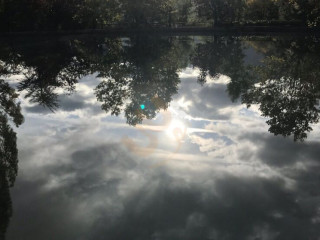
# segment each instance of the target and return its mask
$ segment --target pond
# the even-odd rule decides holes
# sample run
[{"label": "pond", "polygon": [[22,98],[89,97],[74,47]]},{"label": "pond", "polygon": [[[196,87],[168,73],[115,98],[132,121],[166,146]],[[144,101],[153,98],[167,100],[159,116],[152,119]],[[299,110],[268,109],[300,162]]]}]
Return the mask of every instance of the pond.
[{"label": "pond", "polygon": [[108,37],[101,35],[86,36],[1,40],[0,57],[0,239],[16,240],[27,239],[91,240],[108,239],[152,240],[207,239],[251,239],[318,240],[320,235],[320,128],[318,124],[320,104],[320,41],[314,36],[155,36],[138,35],[127,37]]}]

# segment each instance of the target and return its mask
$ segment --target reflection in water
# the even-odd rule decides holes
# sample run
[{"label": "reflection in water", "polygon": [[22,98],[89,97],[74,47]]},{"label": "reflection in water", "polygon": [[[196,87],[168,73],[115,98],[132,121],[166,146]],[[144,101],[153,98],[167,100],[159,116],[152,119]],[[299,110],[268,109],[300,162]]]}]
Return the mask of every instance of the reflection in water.
[{"label": "reflection in water", "polygon": [[9,188],[13,186],[17,175],[18,169],[18,152],[16,142],[16,134],[8,123],[9,118],[14,122],[16,126],[21,125],[23,121],[23,117],[21,114],[21,110],[20,105],[15,102],[15,101],[18,96],[15,92],[4,80],[0,80],[0,239],[4,239],[5,234],[7,229],[12,212],[11,200]]},{"label": "reflection in water", "polygon": [[[28,128],[21,130],[22,164],[24,171],[13,199],[18,210],[11,222],[11,239],[21,239],[23,235],[39,239],[53,232],[51,239],[129,239],[301,239],[307,236],[313,240],[319,236],[320,210],[319,201],[319,142],[312,140],[300,143],[277,137],[264,136],[264,122],[266,120],[272,135],[292,136],[294,140],[304,140],[320,118],[318,109],[320,68],[320,46],[315,39],[308,38],[302,39],[218,37],[177,37],[137,36],[130,38],[105,38],[101,35],[88,38],[3,44],[0,50],[0,74],[21,93],[23,109],[28,117]],[[0,85],[1,174],[0,179],[0,239],[6,231],[12,212],[9,188],[14,184],[18,166],[16,135],[9,123],[11,119],[17,127],[23,123],[20,106],[16,103],[17,93],[2,79]],[[70,114],[63,94],[77,96],[80,101],[68,103],[76,105]],[[47,115],[35,114],[29,110],[37,104],[54,112]],[[261,124],[255,119],[256,113],[268,118]],[[96,106],[103,109],[95,116],[92,109]],[[250,49],[256,53],[249,62]],[[238,98],[245,107],[236,104]]]},{"label": "reflection in water", "polygon": [[242,102],[247,105],[258,104],[263,116],[269,118],[270,132],[279,135],[288,136],[293,135],[295,140],[303,140],[312,129],[309,125],[318,122],[319,115],[316,105],[319,86],[317,79],[319,79],[319,46],[315,40],[309,38],[296,41],[284,40],[278,40],[270,46],[259,47],[259,42],[253,44],[257,51],[262,51],[265,57],[256,67],[245,63],[244,42],[230,37],[216,37],[208,38],[197,44],[191,41],[182,41],[177,37],[166,38],[139,36],[130,40],[108,39],[101,37],[94,38],[89,41],[83,40],[56,41],[38,45],[32,45],[27,47],[14,45],[1,51],[1,72],[5,75],[21,73],[24,77],[17,87],[21,91],[26,91],[25,97],[33,103],[37,103],[48,108],[53,111],[58,108],[58,92],[62,90],[67,93],[72,93],[79,78],[87,74],[98,72],[98,78],[104,79],[95,89],[97,100],[102,103],[102,110],[117,116],[124,111],[128,124],[133,125],[141,123],[143,119],[153,119],[161,109],[166,110],[173,97],[178,91],[178,85],[180,81],[178,74],[180,70],[190,65],[200,70],[198,80],[202,85],[206,82],[207,76],[216,77],[223,75],[229,76],[228,92],[233,102],[241,96]]},{"label": "reflection in water", "polygon": [[[220,75],[226,75],[232,79],[234,83],[238,83],[236,88],[237,92],[243,89],[242,85],[246,84],[248,81],[248,66],[245,66],[243,48],[242,41],[236,39],[230,38],[219,37],[215,37],[212,39],[208,40],[204,43],[198,44],[192,57],[191,63],[196,67],[200,68],[200,74],[198,78],[198,81],[203,84],[206,80],[207,75],[210,75],[212,77],[217,77]],[[233,96],[232,95],[233,99],[237,96]]]},{"label": "reflection in water", "polygon": [[4,64],[3,68],[7,74],[14,74],[21,73],[25,78],[19,83],[18,88],[19,91],[25,90],[27,93],[25,97],[31,100],[31,102],[36,103],[48,108],[53,111],[59,106],[57,98],[58,96],[55,90],[60,88],[69,93],[73,91],[78,80],[82,76],[88,73],[88,62],[84,61],[81,54],[79,52],[78,48],[68,46],[68,43],[54,42],[46,42],[43,44],[37,45],[39,44],[30,43],[26,46],[14,45],[6,48],[1,52],[4,59]]},{"label": "reflection in water", "polygon": [[143,38],[140,37],[132,42],[130,46],[124,49],[125,53],[125,62],[117,68],[111,70],[110,77],[98,85],[96,89],[96,93],[98,101],[102,102],[102,109],[115,115],[119,115],[121,111],[124,111],[128,124],[135,125],[142,122],[144,118],[152,120],[160,109],[166,110],[171,100],[173,95],[177,93],[180,80],[177,72],[185,65],[182,62],[188,46],[182,46],[176,38],[172,40],[157,38],[153,39]]},{"label": "reflection in water", "polygon": [[317,106],[320,90],[319,86],[320,72],[319,60],[320,58],[319,44],[311,39],[296,41],[276,42],[272,48],[265,51],[265,58],[259,66],[249,66],[244,64],[244,56],[242,47],[240,41],[228,41],[228,39],[215,39],[214,41],[198,45],[193,61],[194,66],[199,67],[201,71],[199,78],[199,82],[205,82],[207,74],[213,77],[223,74],[231,78],[228,87],[228,91],[232,100],[235,100],[241,96],[242,103],[247,104],[248,107],[253,104],[258,104],[263,117],[271,118],[266,122],[270,126],[269,131],[277,135],[289,136],[293,135],[295,140],[304,140],[312,129],[310,124],[317,123],[319,119],[319,110]]},{"label": "reflection in water", "polygon": [[253,84],[254,78],[254,74],[252,71],[252,66],[245,64],[244,58],[245,58],[243,42],[237,39],[221,37],[215,37],[214,39],[208,40],[204,43],[198,44],[192,57],[191,63],[196,67],[200,69],[200,73],[198,80],[201,84],[205,83],[208,75],[212,77],[218,77],[221,75],[227,75],[231,80],[230,84],[228,84],[228,92],[232,101],[235,101],[243,93]]},{"label": "reflection in water", "polygon": [[319,60],[320,46],[315,42],[301,41],[294,41],[285,44],[281,43],[276,47],[283,50],[278,52],[276,48],[274,53],[264,59],[262,66],[257,67],[256,71],[258,80],[256,85],[251,86],[244,95],[242,101],[250,106],[252,104],[259,104],[262,115],[270,118],[267,122],[270,126],[269,131],[277,135],[289,136],[293,135],[295,140],[303,140],[312,129],[310,125],[319,121],[319,110],[317,104],[320,95],[320,65]]}]

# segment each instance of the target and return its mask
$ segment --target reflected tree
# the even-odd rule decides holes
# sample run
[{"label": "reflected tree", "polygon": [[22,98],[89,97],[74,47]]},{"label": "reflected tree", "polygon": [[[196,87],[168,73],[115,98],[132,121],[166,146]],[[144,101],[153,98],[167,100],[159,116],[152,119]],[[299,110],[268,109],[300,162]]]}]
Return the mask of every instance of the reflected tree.
[{"label": "reflected tree", "polygon": [[22,124],[24,119],[21,111],[20,104],[16,102],[18,96],[15,92],[4,80],[0,80],[0,151],[0,238],[5,240],[5,235],[9,222],[10,218],[12,214],[12,207],[10,193],[9,188],[13,186],[17,175],[18,169],[18,151],[16,142],[17,142],[16,134],[7,121],[10,119],[14,122],[17,127]]},{"label": "reflected tree", "polygon": [[16,101],[19,95],[18,95],[14,89],[10,87],[8,83],[7,83],[3,80],[0,79],[0,94],[1,92],[0,99],[0,115],[6,118],[6,119],[9,118],[14,122],[17,127],[23,123],[24,119],[23,115],[21,114],[21,110],[20,103],[17,103]]},{"label": "reflected tree", "polygon": [[191,61],[194,67],[200,68],[200,74],[197,80],[202,84],[206,82],[207,76],[214,77],[218,77],[223,74],[231,78],[227,86],[227,90],[232,100],[234,101],[241,97],[241,101],[249,107],[253,104],[258,104],[263,117],[268,117],[267,124],[270,125],[269,131],[275,135],[292,136],[296,142],[298,140],[302,141],[307,138],[307,133],[312,130],[311,125],[319,122],[320,75],[319,66],[320,52],[319,45],[315,39],[306,38],[293,41],[289,39],[274,39],[274,43],[271,46],[263,47],[264,59],[260,65],[252,66],[245,64],[243,51],[244,47],[240,41],[224,37],[214,37],[214,38],[198,45],[195,53]]},{"label": "reflected tree", "polygon": [[1,169],[0,172],[0,239],[5,239],[5,235],[8,227],[9,226],[9,222],[12,215],[12,204],[11,200],[9,187],[7,182],[6,179],[6,175]]},{"label": "reflected tree", "polygon": [[24,62],[28,70],[25,74],[25,80],[20,83],[18,88],[20,91],[25,90],[27,91],[26,98],[29,98],[31,102],[37,103],[54,111],[58,107],[58,103],[56,89],[63,89],[68,94],[72,93],[79,78],[90,72],[88,63],[81,54],[77,54],[77,49],[73,48],[73,43],[69,41],[69,46],[64,43],[57,42],[50,46],[46,45],[45,49],[41,48],[35,58],[34,53],[30,55],[26,54],[22,55],[26,58]]},{"label": "reflected tree", "polygon": [[102,80],[95,90],[97,100],[102,103],[102,109],[113,115],[125,114],[128,124],[133,125],[139,124],[145,119],[153,119],[159,111],[168,107],[173,95],[178,91],[179,78],[178,71],[190,64],[200,70],[198,81],[202,84],[206,83],[207,76],[214,77],[225,75],[231,79],[226,88],[233,102],[241,97],[243,103],[249,107],[253,104],[258,104],[263,116],[269,118],[267,122],[270,126],[270,132],[279,135],[288,136],[293,135],[295,140],[303,140],[312,129],[312,124],[317,123],[319,119],[317,102],[319,98],[319,47],[315,39],[308,38],[294,41],[277,39],[268,42],[268,46],[257,42],[252,46],[265,55],[265,59],[261,65],[253,66],[246,64],[244,51],[245,46],[239,38],[214,36],[192,46],[189,42],[177,37],[162,38],[157,36],[145,36],[141,35],[127,39],[96,37],[89,39],[79,39],[46,41],[39,45],[28,42],[28,47],[22,44],[2,45],[0,53],[0,73],[3,77],[18,74],[25,77],[18,83],[18,91],[25,91],[25,97],[32,102],[46,107],[54,111],[58,106],[58,92],[72,93],[79,78],[87,74],[94,73]]},{"label": "reflected tree", "polygon": [[213,36],[211,39],[205,41],[207,42],[198,44],[196,48],[195,53],[192,57],[191,62],[195,68],[199,68],[200,72],[198,78],[198,82],[203,85],[206,81],[207,76],[214,78],[223,75],[230,77],[230,82],[228,85],[228,92],[232,100],[235,101],[242,93],[246,91],[253,81],[253,76],[252,67],[245,64],[244,59],[245,56],[243,52],[244,48],[241,41],[230,37],[221,37]]},{"label": "reflected tree", "polygon": [[165,39],[155,38],[150,39],[141,37],[132,40],[125,49],[125,57],[122,64],[113,69],[108,76],[95,90],[98,101],[102,102],[102,109],[114,115],[118,115],[123,111],[127,119],[127,124],[134,125],[141,123],[143,119],[151,119],[155,117],[157,112],[168,107],[173,95],[177,93],[178,87],[180,80],[178,74],[179,69],[186,65],[188,53],[187,49],[191,46],[183,45],[179,45],[179,41],[174,38]]},{"label": "reflected tree", "polygon": [[28,47],[23,46],[17,44],[1,51],[1,58],[4,63],[2,69],[3,74],[21,74],[24,78],[19,82],[18,89],[20,91],[26,91],[25,97],[33,103],[36,103],[48,108],[53,111],[59,107],[57,89],[61,89],[68,94],[72,93],[79,78],[90,72],[90,68],[89,63],[85,60],[85,56],[75,48],[77,41],[69,41],[65,42],[55,41],[50,41],[43,44],[32,44],[28,42]]},{"label": "reflected tree", "polygon": [[277,135],[289,136],[293,134],[294,140],[303,140],[307,138],[307,133],[312,130],[311,124],[319,122],[319,109],[320,87],[319,78],[320,80],[319,49],[318,44],[312,41],[303,40],[299,41],[290,41],[290,46],[284,46],[283,43],[279,43],[279,49],[278,53],[265,58],[263,65],[256,68],[258,79],[257,84],[251,86],[248,90],[242,97],[242,102],[249,106],[252,104],[259,104],[262,115],[269,118],[267,122],[270,126],[269,131]]},{"label": "reflected tree", "polygon": [[[173,96],[176,92],[179,81],[178,70],[188,65],[191,46],[187,41],[181,41],[176,37],[164,38],[157,36],[145,36],[141,35],[130,39],[132,40],[98,37],[60,41],[56,40],[44,42],[40,44],[34,44],[27,42],[28,46],[15,44],[0,50],[1,69],[2,75],[18,74],[24,77],[18,84],[18,90],[26,92],[24,96],[32,102],[48,108],[53,111],[59,107],[58,92],[63,91],[70,95],[75,89],[75,85],[82,76],[92,73],[98,73],[97,77],[104,80],[96,89],[97,100],[103,103],[102,109],[115,115],[119,115],[123,111],[128,119],[128,123],[134,125],[141,122],[143,118],[152,119],[160,109],[166,109]],[[144,109],[140,109],[140,105],[145,105]]]}]

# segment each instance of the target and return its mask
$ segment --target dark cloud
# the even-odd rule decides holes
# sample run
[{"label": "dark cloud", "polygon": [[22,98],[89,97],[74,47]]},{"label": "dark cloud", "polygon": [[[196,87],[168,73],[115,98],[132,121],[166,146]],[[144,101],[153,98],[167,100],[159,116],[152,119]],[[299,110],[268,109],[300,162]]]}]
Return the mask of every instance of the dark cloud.
[{"label": "dark cloud", "polygon": [[[251,140],[259,146],[259,150],[258,155],[259,159],[265,163],[271,166],[278,167],[283,167],[292,165],[298,162],[306,163],[315,162],[320,163],[319,157],[320,155],[320,142],[294,142],[292,138],[285,138],[281,136],[264,135],[253,134],[245,137]],[[242,140],[246,138],[243,137]]]},{"label": "dark cloud", "polygon": [[[227,176],[216,181],[215,185],[210,188],[206,188],[199,186],[188,186],[176,184],[177,179],[162,176],[160,182],[156,185],[152,182],[145,186],[124,202],[124,210],[120,217],[112,224],[110,219],[100,220],[94,229],[93,239],[184,239],[248,239],[294,239],[302,239],[307,236],[311,239],[316,239],[320,231],[318,230],[319,224],[310,224],[311,215],[304,211],[295,200],[295,192],[291,192],[285,189],[283,181],[277,180],[268,180],[260,178],[250,178],[246,179]],[[264,236],[275,236],[270,238]]]},{"label": "dark cloud", "polygon": [[85,103],[85,98],[76,94],[77,95],[63,95],[59,96],[59,105],[61,110],[66,111],[73,111],[75,110],[84,108],[86,104]]},{"label": "dark cloud", "polygon": [[[86,103],[87,97],[80,95],[76,93],[71,95],[67,95],[63,94],[58,96],[58,106],[56,109],[52,109],[56,112],[57,111],[71,112],[79,109],[82,110],[86,109],[89,112],[95,115],[101,112],[102,112],[101,108],[97,103],[97,105],[90,103]],[[27,113],[35,113],[48,114],[53,112],[48,108],[38,104],[33,106],[24,108]]]},{"label": "dark cloud", "polygon": [[[74,152],[71,156],[71,162],[67,164],[56,164],[45,168],[40,174],[47,177],[38,179],[36,175],[34,180],[23,180],[23,174],[16,183],[16,187],[13,189],[12,196],[14,200],[14,205],[15,213],[11,224],[9,228],[8,239],[25,239],[25,235],[29,239],[88,239],[82,237],[85,235],[90,224],[90,217],[85,214],[79,213],[79,204],[85,213],[87,208],[92,209],[96,201],[104,201],[118,196],[118,185],[121,181],[124,173],[129,169],[133,168],[135,164],[125,152],[122,148],[117,145],[111,144]],[[58,186],[47,190],[46,187],[52,178],[57,180]],[[78,215],[86,218],[81,219],[73,216]],[[88,212],[89,216],[91,213],[95,218],[95,213]],[[64,178],[64,176],[70,176],[70,178]]]},{"label": "dark cloud", "polygon": [[79,109],[81,110],[85,110],[93,115],[94,115],[98,114],[102,112],[101,106],[99,104],[95,104],[86,102],[87,99],[88,101],[88,98],[80,95],[79,94],[75,94],[73,95],[63,95],[59,96],[59,110],[61,110],[67,112],[71,112]]},{"label": "dark cloud", "polygon": [[[277,178],[269,179],[258,177],[238,177],[228,174],[222,174],[218,177],[212,175],[202,184],[187,180],[182,177],[173,176],[163,168],[155,169],[146,169],[122,147],[116,144],[108,144],[76,151],[70,155],[71,162],[49,166],[44,169],[48,178],[31,181],[24,180],[22,176],[17,182],[13,194],[15,213],[10,226],[8,240],[29,239],[92,239],[96,240],[103,239],[157,240],[202,239],[263,239],[298,240],[305,239],[316,240],[320,233],[320,223],[311,221],[316,216],[318,205],[317,197],[306,191],[298,184],[296,188],[289,190],[283,180]],[[42,189],[51,177],[61,179],[60,186],[47,190]],[[129,176],[133,172],[143,178],[143,182]],[[303,174],[295,174],[304,180]],[[127,189],[132,183],[133,189]],[[63,176],[71,176],[69,180]]]},{"label": "dark cloud", "polygon": [[36,106],[26,107],[24,109],[28,114],[28,112],[31,113],[35,113],[48,114],[53,112],[49,109],[40,105],[34,105]]}]

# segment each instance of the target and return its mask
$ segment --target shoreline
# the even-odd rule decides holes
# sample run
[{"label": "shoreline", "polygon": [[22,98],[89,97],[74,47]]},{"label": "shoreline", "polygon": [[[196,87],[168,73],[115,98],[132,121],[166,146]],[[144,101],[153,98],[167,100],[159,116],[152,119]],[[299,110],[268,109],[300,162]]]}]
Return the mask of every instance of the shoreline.
[{"label": "shoreline", "polygon": [[315,34],[320,33],[320,28],[312,28],[292,26],[238,26],[234,27],[217,27],[213,28],[209,27],[190,27],[168,28],[119,28],[97,29],[75,30],[53,31],[35,31],[13,32],[0,32],[0,37],[27,36],[47,36],[80,35],[96,34],[113,35],[121,35],[144,34],[165,34],[190,35],[199,34],[203,35],[222,34],[248,35],[283,34],[288,34],[292,33],[301,34]]}]

